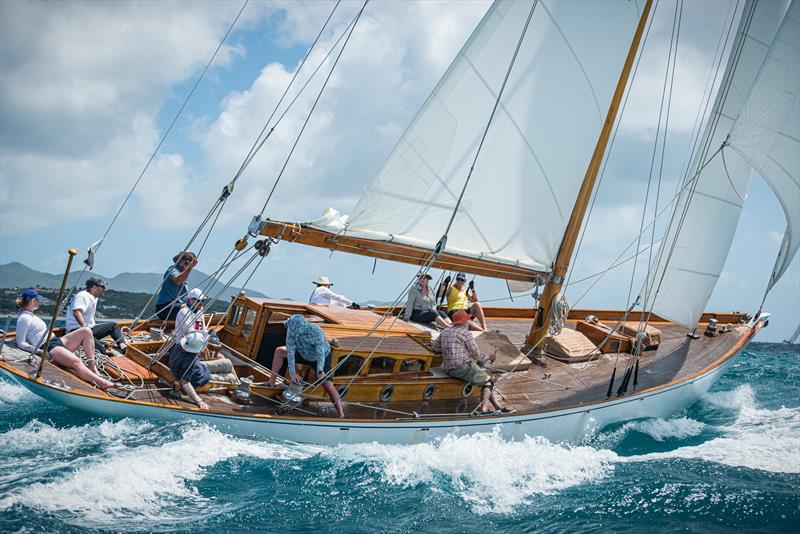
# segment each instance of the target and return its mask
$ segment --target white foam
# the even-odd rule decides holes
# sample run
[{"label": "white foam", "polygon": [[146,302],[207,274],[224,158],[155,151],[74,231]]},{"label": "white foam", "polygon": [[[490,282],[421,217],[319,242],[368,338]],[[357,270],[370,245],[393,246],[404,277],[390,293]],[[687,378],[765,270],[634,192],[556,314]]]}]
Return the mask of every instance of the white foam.
[{"label": "white foam", "polygon": [[118,421],[111,421],[105,420],[97,424],[90,424],[74,427],[58,428],[34,419],[24,426],[0,434],[0,449],[7,452],[18,453],[25,453],[33,451],[55,451],[61,454],[78,447],[94,443],[120,439],[132,434],[139,433],[152,426],[145,422],[126,419]]},{"label": "white foam", "polygon": [[[104,457],[88,458],[85,466],[53,482],[32,484],[8,494],[0,502],[0,511],[20,504],[40,511],[60,513],[67,522],[79,522],[84,526],[107,526],[114,522],[135,520],[184,521],[194,517],[191,506],[204,500],[189,484],[204,477],[206,469],[220,462],[240,455],[251,456],[263,459],[293,459],[306,457],[315,453],[318,449],[298,447],[236,439],[204,426],[191,425],[183,430],[181,438],[158,446],[146,445],[113,450]],[[188,507],[178,507],[169,505],[190,498]],[[182,518],[175,510],[188,510],[191,515]]]},{"label": "white foam", "polygon": [[18,384],[0,378],[0,404],[12,404],[17,402],[27,396],[33,397],[33,394],[29,393],[25,388]]},{"label": "white foam", "polygon": [[715,462],[735,467],[743,467],[779,473],[800,473],[800,409],[783,407],[776,410],[761,409],[757,407],[751,386],[743,385],[731,391],[713,393],[707,396],[705,401],[715,406],[740,410],[734,423],[714,428],[723,435],[698,445],[679,448],[673,451],[647,454],[628,458],[627,461],[644,461],[673,458],[696,459]]},{"label": "white foam", "polygon": [[407,446],[372,444],[341,446],[327,452],[337,461],[368,464],[387,483],[405,487],[428,484],[440,489],[449,489],[461,497],[477,513],[507,513],[537,494],[548,494],[591,481],[599,480],[611,474],[617,455],[611,451],[584,446],[570,446],[553,444],[542,438],[526,438],[521,441],[503,441],[497,429],[492,433],[463,436],[449,435],[433,443]]},{"label": "white foam", "polygon": [[651,419],[630,423],[628,428],[641,432],[648,435],[658,441],[663,441],[670,438],[681,439],[699,435],[707,428],[704,423],[684,417],[673,419]]}]

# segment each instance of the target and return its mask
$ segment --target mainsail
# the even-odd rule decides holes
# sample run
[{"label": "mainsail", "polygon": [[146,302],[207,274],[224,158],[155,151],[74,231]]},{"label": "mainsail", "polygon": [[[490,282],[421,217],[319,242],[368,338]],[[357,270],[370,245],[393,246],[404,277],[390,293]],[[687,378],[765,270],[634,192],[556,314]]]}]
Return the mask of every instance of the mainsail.
[{"label": "mainsail", "polygon": [[557,253],[570,213],[604,120],[606,112],[639,19],[638,3],[613,0],[560,2],[541,0],[532,3],[497,1],[491,7],[433,91],[362,196],[343,228],[326,218],[310,224],[318,229],[378,241],[390,241],[432,251],[446,228],[515,49],[531,8],[533,15],[470,182],[448,238],[446,252],[539,271],[549,270]]},{"label": "mainsail", "polygon": [[722,270],[734,236],[749,183],[751,170],[748,162],[739,155],[740,151],[727,148],[716,152],[725,142],[737,119],[750,104],[746,100],[753,90],[787,9],[787,1],[747,1],[745,5],[722,83],[710,116],[690,173],[679,198],[659,255],[642,291],[644,308],[672,321],[689,326],[694,326],[705,308]]}]

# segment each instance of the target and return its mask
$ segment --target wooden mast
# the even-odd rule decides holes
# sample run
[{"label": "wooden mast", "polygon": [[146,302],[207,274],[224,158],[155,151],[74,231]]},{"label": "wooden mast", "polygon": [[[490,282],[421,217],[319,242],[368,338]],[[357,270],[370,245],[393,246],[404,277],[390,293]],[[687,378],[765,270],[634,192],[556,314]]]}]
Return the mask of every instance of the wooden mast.
[{"label": "wooden mast", "polygon": [[552,274],[542,293],[539,311],[527,339],[528,346],[536,346],[546,336],[551,322],[550,311],[554,297],[560,292],[569,266],[577,239],[596,180],[629,76],[652,5],[652,0],[646,0],[646,2],[615,90],[606,118],[575,203],[561,244],[553,266]]}]

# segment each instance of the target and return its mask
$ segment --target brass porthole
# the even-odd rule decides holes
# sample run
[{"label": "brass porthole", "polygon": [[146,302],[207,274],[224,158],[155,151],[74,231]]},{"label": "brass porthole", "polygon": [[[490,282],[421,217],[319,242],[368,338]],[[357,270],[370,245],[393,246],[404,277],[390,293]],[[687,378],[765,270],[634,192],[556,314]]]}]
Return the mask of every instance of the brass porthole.
[{"label": "brass porthole", "polygon": [[432,399],[434,395],[436,390],[436,386],[433,384],[429,384],[431,385],[426,386],[423,392],[423,400],[427,401]]},{"label": "brass porthole", "polygon": [[470,383],[466,383],[468,384],[465,384],[462,391],[462,395],[463,397],[467,397],[471,396],[473,389],[473,385]]},{"label": "brass porthole", "polygon": [[393,394],[394,389],[392,385],[387,385],[381,390],[380,395],[381,402],[382,401],[389,401],[391,398]]}]

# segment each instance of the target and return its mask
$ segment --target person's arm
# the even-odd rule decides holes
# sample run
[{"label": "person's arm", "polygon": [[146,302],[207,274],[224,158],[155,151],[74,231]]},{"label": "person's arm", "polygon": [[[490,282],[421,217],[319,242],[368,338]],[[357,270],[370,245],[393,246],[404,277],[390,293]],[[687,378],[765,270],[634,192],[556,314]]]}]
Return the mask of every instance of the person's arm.
[{"label": "person's arm", "polygon": [[287,359],[287,363],[290,380],[292,380],[296,373],[295,364],[295,354],[296,350],[294,341],[291,335],[287,335],[286,343]]},{"label": "person's arm", "polygon": [[476,343],[474,338],[470,332],[466,331],[463,337],[467,350],[471,358],[472,358],[478,362],[487,362],[491,359],[479,350]]},{"label": "person's arm", "polygon": [[23,350],[27,352],[33,353],[36,348],[32,345],[27,342],[27,337],[28,331],[30,327],[30,322],[26,320],[18,320],[16,328],[15,339],[15,343],[18,348]]},{"label": "person's arm", "polygon": [[342,295],[335,293],[328,288],[328,297],[333,301],[338,302],[347,307],[351,306],[354,302]]},{"label": "person's arm", "polygon": [[83,309],[79,309],[75,308],[77,309],[73,309],[73,315],[75,319],[79,326],[79,327],[83,327],[87,325],[86,324],[83,314]]},{"label": "person's arm", "polygon": [[402,318],[407,321],[410,320],[414,307],[415,302],[418,294],[418,291],[416,287],[412,287],[409,293],[407,302],[403,311]]},{"label": "person's arm", "polygon": [[469,282],[468,290],[467,292],[470,302],[478,302],[478,297],[474,287],[474,280]]},{"label": "person's arm", "polygon": [[440,353],[441,351],[442,335],[440,334],[436,339],[431,342],[431,349],[435,352]]},{"label": "person's arm", "polygon": [[199,396],[190,382],[186,381],[181,381],[183,382],[182,389],[190,398],[201,410],[209,410],[210,408]]},{"label": "person's arm", "polygon": [[185,283],[188,279],[189,275],[194,267],[197,265],[198,261],[197,259],[193,259],[186,268],[185,270],[176,275],[172,275],[172,282],[177,285],[181,285]]}]

